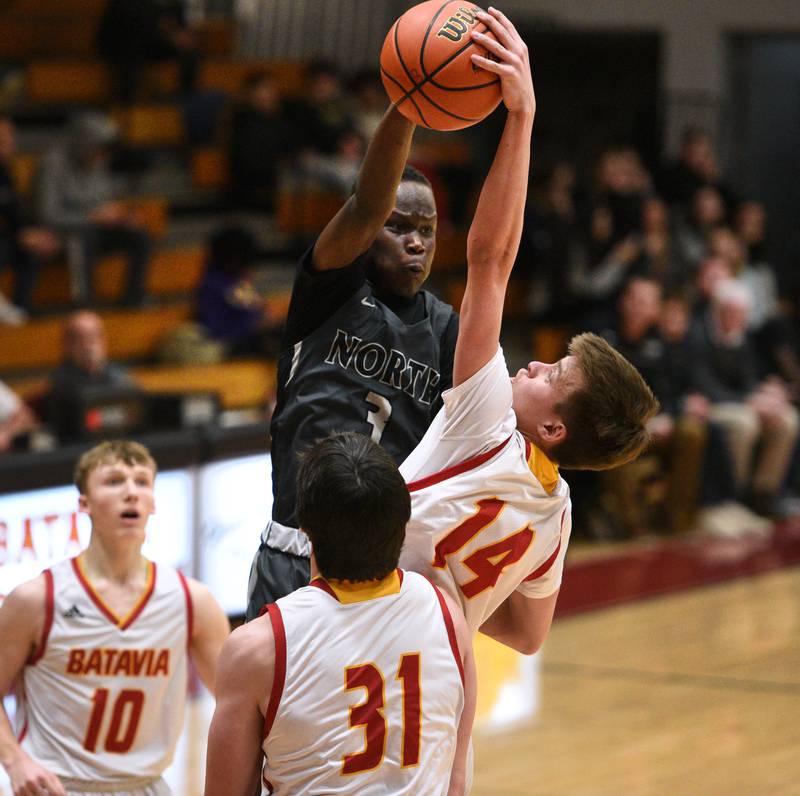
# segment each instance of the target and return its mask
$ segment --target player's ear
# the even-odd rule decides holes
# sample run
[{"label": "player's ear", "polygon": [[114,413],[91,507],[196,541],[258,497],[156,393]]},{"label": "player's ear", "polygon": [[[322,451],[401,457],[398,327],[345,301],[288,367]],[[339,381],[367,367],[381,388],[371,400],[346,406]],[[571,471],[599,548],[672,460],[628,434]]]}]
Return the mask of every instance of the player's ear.
[{"label": "player's ear", "polygon": [[79,494],[78,508],[80,513],[90,513],[89,508],[87,495],[83,494]]},{"label": "player's ear", "polygon": [[549,445],[554,445],[563,441],[566,437],[566,427],[562,421],[556,419],[544,422],[539,425],[539,431],[542,439]]}]

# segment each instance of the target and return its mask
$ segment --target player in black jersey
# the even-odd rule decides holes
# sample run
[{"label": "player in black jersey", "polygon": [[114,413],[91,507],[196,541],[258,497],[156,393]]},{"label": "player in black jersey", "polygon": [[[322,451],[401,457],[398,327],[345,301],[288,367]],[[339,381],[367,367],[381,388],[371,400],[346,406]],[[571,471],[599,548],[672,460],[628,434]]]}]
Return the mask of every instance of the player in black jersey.
[{"label": "player in black jersey", "polygon": [[309,583],[308,538],[295,527],[295,478],[298,453],[332,431],[359,431],[381,444],[399,464],[415,448],[441,404],[439,394],[451,386],[453,358],[458,329],[457,316],[452,308],[421,288],[429,274],[435,250],[436,206],[429,181],[417,171],[405,166],[415,126],[391,107],[376,131],[361,168],[355,191],[299,263],[278,368],[278,399],[272,421],[273,511],[251,569],[247,617],[254,618],[263,605]]}]

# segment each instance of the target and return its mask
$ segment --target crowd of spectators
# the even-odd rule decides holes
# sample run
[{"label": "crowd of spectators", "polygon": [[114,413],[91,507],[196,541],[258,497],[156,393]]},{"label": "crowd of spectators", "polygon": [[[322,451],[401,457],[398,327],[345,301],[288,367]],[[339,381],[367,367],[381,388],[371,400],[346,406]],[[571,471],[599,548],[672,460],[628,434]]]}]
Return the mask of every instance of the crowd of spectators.
[{"label": "crowd of spectators", "polygon": [[[596,527],[598,535],[629,536],[654,526],[673,532],[686,530],[697,522],[718,532],[733,533],[765,527],[764,518],[794,510],[794,466],[798,453],[798,360],[794,318],[781,308],[777,277],[766,252],[766,212],[758,202],[737,196],[722,176],[711,138],[699,129],[686,130],[677,161],[649,172],[633,149],[615,146],[600,154],[591,182],[583,184],[570,163],[559,163],[534,182],[517,274],[526,281],[533,322],[557,324],[570,332],[589,330],[601,333],[640,368],[660,400],[662,411],[652,422],[652,452],[642,460],[602,477],[603,491],[585,477],[577,478],[577,511],[586,510],[585,527]],[[612,520],[598,522],[594,512],[605,518],[610,505]]]}]

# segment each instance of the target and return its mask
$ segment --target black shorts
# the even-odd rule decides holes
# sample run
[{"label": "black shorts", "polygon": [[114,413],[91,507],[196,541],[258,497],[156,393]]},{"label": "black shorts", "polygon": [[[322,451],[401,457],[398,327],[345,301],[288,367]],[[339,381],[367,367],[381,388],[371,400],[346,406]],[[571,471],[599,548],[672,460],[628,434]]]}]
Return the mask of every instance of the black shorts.
[{"label": "black shorts", "polygon": [[263,606],[291,593],[300,588],[308,585],[310,577],[310,561],[308,557],[291,554],[270,546],[262,541],[252,563],[248,588],[248,603],[246,613],[246,621],[256,618],[261,613]]}]

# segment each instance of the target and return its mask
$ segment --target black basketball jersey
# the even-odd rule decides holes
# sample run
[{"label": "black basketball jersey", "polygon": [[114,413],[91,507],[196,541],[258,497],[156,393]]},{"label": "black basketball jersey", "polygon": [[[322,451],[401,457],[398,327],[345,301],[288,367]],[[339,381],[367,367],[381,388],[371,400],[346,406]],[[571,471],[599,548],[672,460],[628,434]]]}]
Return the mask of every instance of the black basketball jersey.
[{"label": "black basketball jersey", "polygon": [[420,441],[431,421],[431,410],[440,397],[444,335],[455,314],[451,307],[424,290],[419,294],[425,305],[425,318],[408,325],[374,295],[370,282],[366,282],[346,302],[310,334],[281,353],[278,366],[278,399],[271,423],[273,480],[273,520],[295,527],[295,484],[297,453],[333,431],[357,431],[372,437],[400,464]]}]

